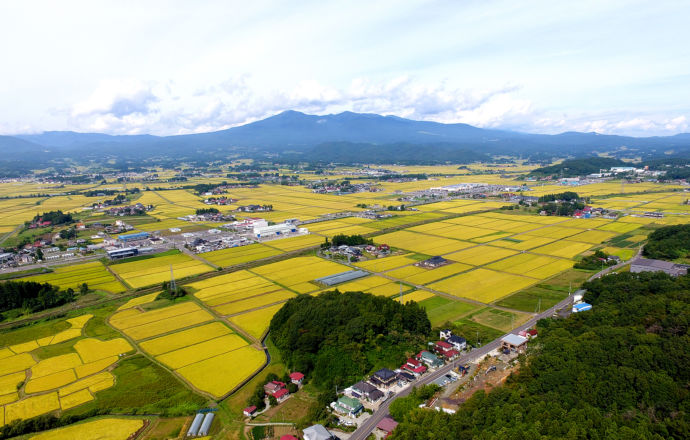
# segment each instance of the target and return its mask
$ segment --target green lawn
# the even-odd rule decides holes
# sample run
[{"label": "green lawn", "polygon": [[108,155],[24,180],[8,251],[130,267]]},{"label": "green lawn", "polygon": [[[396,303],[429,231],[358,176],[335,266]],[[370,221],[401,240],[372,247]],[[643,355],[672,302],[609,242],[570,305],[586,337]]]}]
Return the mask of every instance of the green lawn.
[{"label": "green lawn", "polygon": [[451,300],[440,296],[436,296],[422,301],[420,303],[426,310],[432,326],[438,326],[450,321],[451,322],[462,316],[480,307],[473,304]]},{"label": "green lawn", "polygon": [[499,306],[526,312],[532,313],[536,312],[539,305],[541,299],[540,307],[542,311],[551,307],[567,296],[567,292],[556,290],[547,289],[535,286],[516,293],[497,302],[496,305]]},{"label": "green lawn", "polygon": [[476,345],[478,336],[481,345],[488,343],[503,335],[505,333],[496,329],[477,323],[465,318],[464,318],[454,322],[453,329],[454,333],[464,337],[470,345]]}]

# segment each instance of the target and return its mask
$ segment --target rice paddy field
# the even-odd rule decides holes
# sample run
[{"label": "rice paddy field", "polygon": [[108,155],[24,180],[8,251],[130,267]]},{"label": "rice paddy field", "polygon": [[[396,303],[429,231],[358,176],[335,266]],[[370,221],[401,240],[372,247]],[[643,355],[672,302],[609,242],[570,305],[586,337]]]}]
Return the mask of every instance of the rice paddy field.
[{"label": "rice paddy field", "polygon": [[202,258],[220,267],[226,267],[258,260],[281,254],[281,250],[258,243],[244,246],[225,249],[199,254]]},{"label": "rice paddy field", "polygon": [[68,266],[58,267],[51,273],[25,278],[28,280],[39,282],[45,282],[56,285],[63,289],[70,288],[77,290],[80,284],[87,283],[90,289],[102,290],[114,293],[125,292],[125,287],[106,268],[101,262],[86,263]]},{"label": "rice paddy field", "polygon": [[[390,211],[391,217],[377,220],[358,217],[338,217],[306,224],[310,234],[199,254],[201,259],[226,270],[200,280],[194,277],[214,270],[210,265],[182,253],[105,265],[95,262],[53,268],[54,272],[22,278],[73,288],[86,281],[90,288],[116,294],[169,281],[170,269],[190,293],[186,299],[172,301],[156,299],[159,293],[148,288],[142,295],[120,300],[117,295],[103,295],[115,302],[108,313],[62,318],[53,332],[37,332],[35,337],[11,338],[0,350],[0,425],[18,418],[89,408],[105,393],[118,389],[121,354],[134,352],[167,373],[173,381],[186,383],[199,395],[219,399],[236,389],[264,365],[267,359],[261,345],[272,319],[285,302],[300,295],[317,295],[327,290],[362,291],[404,302],[415,301],[425,308],[433,326],[453,324],[484,341],[501,334],[527,320],[534,313],[554,305],[567,295],[570,281],[586,279],[591,273],[573,269],[574,262],[597,249],[629,261],[652,230],[661,225],[688,223],[688,198],[678,185],[608,182],[568,188],[560,185],[525,182],[533,189],[525,194],[536,196],[572,190],[592,199],[591,205],[623,211],[618,219],[552,217],[499,209],[509,203],[498,199],[457,199],[420,205],[405,211]],[[378,192],[339,195],[318,194],[302,186],[260,185],[256,188],[233,188],[225,195],[238,199],[237,204],[218,208],[228,213],[241,204],[273,204],[273,211],[258,215],[273,223],[288,219],[317,220],[328,214],[362,211],[357,205],[379,206],[398,205],[400,196],[425,189],[464,182],[508,183],[497,174],[462,175],[457,166],[425,167],[385,167],[434,174],[433,179],[404,182],[380,182]],[[0,182],[0,197],[42,193],[50,196],[0,200],[0,237],[13,235],[18,227],[38,213],[58,208],[97,222],[108,220],[101,214],[82,210],[95,200],[81,195],[64,196],[62,192],[92,189],[100,185],[66,185],[63,189],[30,182]],[[203,197],[181,188],[182,182],[160,182],[162,190],[142,191],[135,201],[155,206],[148,216],[132,220],[137,231],[211,227],[177,219],[205,206]],[[337,234],[362,234],[393,248],[392,256],[346,264],[323,258],[310,250]],[[142,426],[141,419],[107,418],[85,422],[40,434],[33,438],[125,438]],[[314,280],[355,269],[370,272],[367,276],[328,288]],[[448,263],[432,269],[417,264],[433,256],[442,256]],[[94,337],[84,330],[91,324],[109,337]],[[510,173],[526,172],[530,167],[510,166]],[[642,216],[649,211],[662,212],[663,219]],[[349,168],[329,177],[347,179]],[[303,173],[300,177],[314,181],[323,177]],[[161,180],[177,174],[161,170]],[[472,171],[491,169],[473,164]],[[203,178],[190,178],[190,182],[205,183]],[[288,258],[285,254],[294,251],[301,256]],[[523,183],[519,178],[509,185]]]},{"label": "rice paddy field", "polygon": [[212,270],[210,266],[188,256],[180,253],[180,254],[161,256],[138,261],[126,262],[111,265],[110,269],[123,279],[131,288],[136,288],[148,286],[160,283],[171,279],[171,270],[177,280],[186,277],[203,273]]},{"label": "rice paddy field", "polygon": [[143,426],[143,419],[106,417],[52,430],[36,435],[29,437],[33,440],[67,440],[86,439],[109,440],[126,440]]},{"label": "rice paddy field", "polygon": [[[40,338],[0,348],[0,422],[8,423],[16,419],[26,419],[57,410],[67,410],[93,400],[96,392],[114,386],[114,377],[107,369],[117,363],[121,354],[131,352],[134,348],[123,338],[116,338],[105,341],[90,337],[82,337],[83,328],[94,316],[87,314],[64,320],[69,328]],[[46,356],[42,349],[51,346],[67,342],[79,337],[68,352]]]}]

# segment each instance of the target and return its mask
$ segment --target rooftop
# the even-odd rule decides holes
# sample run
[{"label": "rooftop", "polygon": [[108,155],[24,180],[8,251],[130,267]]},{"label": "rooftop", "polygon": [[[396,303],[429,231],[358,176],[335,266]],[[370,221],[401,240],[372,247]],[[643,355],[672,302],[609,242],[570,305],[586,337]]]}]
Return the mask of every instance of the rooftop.
[{"label": "rooftop", "polygon": [[503,343],[504,342],[513,345],[518,346],[523,344],[527,342],[528,339],[522,336],[517,335],[513,334],[509,334],[501,339]]},{"label": "rooftop", "polygon": [[374,373],[374,376],[378,377],[380,379],[385,382],[393,379],[396,377],[396,373],[391,370],[386,368],[382,368]]},{"label": "rooftop", "polygon": [[391,432],[397,427],[398,423],[392,417],[388,416],[386,416],[381,420],[377,426],[378,429],[380,429],[385,432]]}]

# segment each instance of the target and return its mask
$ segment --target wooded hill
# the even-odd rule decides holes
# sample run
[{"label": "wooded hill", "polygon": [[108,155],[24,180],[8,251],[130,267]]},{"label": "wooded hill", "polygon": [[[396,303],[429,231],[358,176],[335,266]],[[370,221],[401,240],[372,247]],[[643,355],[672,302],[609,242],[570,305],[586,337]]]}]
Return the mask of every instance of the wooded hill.
[{"label": "wooded hill", "polygon": [[332,291],[315,296],[301,295],[288,301],[274,316],[270,325],[270,337],[280,351],[282,358],[291,370],[303,372],[320,389],[332,389],[336,385],[342,387],[354,384],[367,374],[379,368],[401,365],[407,355],[424,346],[425,338],[431,331],[431,325],[424,309],[414,302],[403,305],[391,299],[360,292],[345,292]]},{"label": "wooded hill", "polygon": [[690,252],[690,225],[676,225],[663,227],[656,230],[648,236],[648,241],[643,250],[643,255],[650,258],[659,259],[673,260],[686,257]]}]

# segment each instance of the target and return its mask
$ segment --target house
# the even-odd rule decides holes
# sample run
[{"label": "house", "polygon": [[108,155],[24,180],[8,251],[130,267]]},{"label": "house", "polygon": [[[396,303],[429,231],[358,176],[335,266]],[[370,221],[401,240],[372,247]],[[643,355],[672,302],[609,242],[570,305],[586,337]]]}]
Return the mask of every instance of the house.
[{"label": "house", "polygon": [[423,261],[418,264],[421,267],[431,268],[431,269],[439,267],[447,264],[451,262],[442,257],[438,256],[433,257]]},{"label": "house", "polygon": [[289,392],[286,388],[282,388],[276,392],[272,395],[276,400],[279,404],[285,400],[289,397]]},{"label": "house", "polygon": [[366,382],[360,381],[351,387],[353,396],[355,394],[357,395],[353,397],[363,397],[371,402],[376,402],[384,397],[384,393],[374,386]]},{"label": "house", "polygon": [[668,261],[640,258],[636,258],[631,263],[630,268],[630,272],[634,273],[647,272],[664,272],[672,276],[686,275],[688,267],[684,265],[676,264]]},{"label": "house", "polygon": [[451,330],[447,329],[440,331],[440,339],[441,339],[452,345],[455,350],[459,351],[463,351],[466,347],[466,339],[462,337],[453,334]]},{"label": "house", "polygon": [[509,334],[501,339],[502,345],[503,350],[515,351],[517,352],[525,350],[528,339],[526,337],[513,334]]},{"label": "house", "polygon": [[327,430],[323,425],[317,424],[304,429],[303,432],[304,440],[337,440],[338,438]]},{"label": "house", "polygon": [[394,420],[391,416],[386,416],[377,424],[376,428],[386,435],[388,435],[398,426],[398,422]]},{"label": "house", "polygon": [[257,407],[253,405],[248,407],[243,410],[243,414],[247,417],[252,417],[256,414],[257,410]]},{"label": "house", "polygon": [[462,337],[455,335],[451,334],[445,341],[452,345],[454,349],[460,352],[466,349],[466,339]]},{"label": "house", "polygon": [[443,361],[436,356],[432,353],[425,350],[422,350],[416,357],[416,358],[431,368],[439,367],[443,365]]},{"label": "house", "polygon": [[397,380],[397,374],[391,370],[386,368],[382,368],[374,373],[371,377],[371,382],[380,384],[383,387],[387,388],[395,384]]},{"label": "house", "polygon": [[357,417],[361,413],[364,408],[360,401],[356,398],[345,396],[340,396],[337,401],[332,403],[331,406],[338,413],[347,415],[350,417]]},{"label": "house", "polygon": [[406,362],[401,368],[410,372],[415,375],[413,376],[418,376],[426,372],[427,368],[426,366],[422,365],[421,361],[413,358],[409,358]]},{"label": "house", "polygon": [[529,329],[531,330],[527,330],[526,333],[527,337],[530,339],[536,338],[538,334],[538,331],[535,329]]},{"label": "house", "polygon": [[398,373],[398,378],[400,381],[409,382],[407,383],[415,381],[416,375],[405,371],[402,371]]},{"label": "house", "polygon": [[457,358],[461,354],[456,350],[452,349],[442,353],[443,358],[449,361]]},{"label": "house", "polygon": [[621,261],[622,261],[620,257],[615,255],[609,255],[606,260],[608,262],[613,262],[616,264],[621,263]]},{"label": "house", "polygon": [[266,395],[274,397],[278,402],[282,402],[289,396],[289,392],[286,387],[285,383],[278,381],[272,381],[264,385],[264,390]]},{"label": "house", "polygon": [[439,341],[434,344],[434,349],[438,354],[442,354],[453,349],[452,345],[445,341]]},{"label": "house", "polygon": [[289,375],[289,376],[292,383],[296,385],[301,386],[305,375],[299,372],[294,372]]}]

